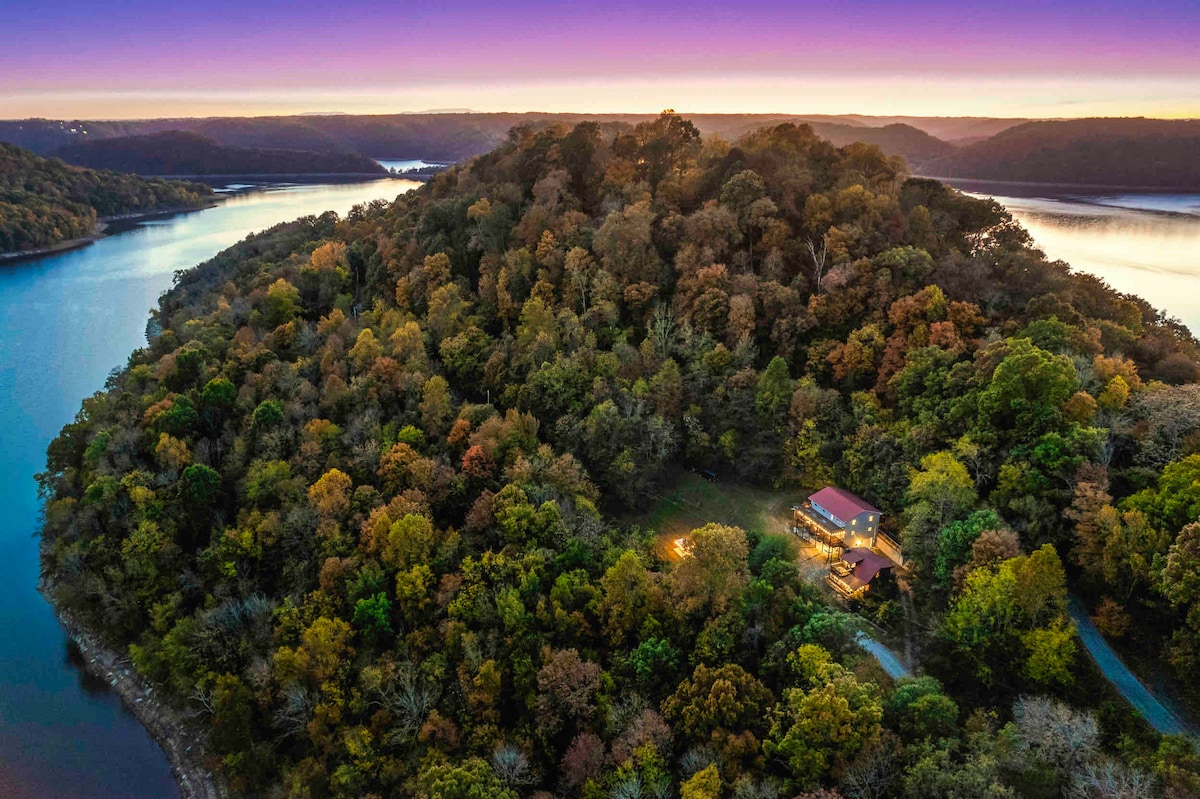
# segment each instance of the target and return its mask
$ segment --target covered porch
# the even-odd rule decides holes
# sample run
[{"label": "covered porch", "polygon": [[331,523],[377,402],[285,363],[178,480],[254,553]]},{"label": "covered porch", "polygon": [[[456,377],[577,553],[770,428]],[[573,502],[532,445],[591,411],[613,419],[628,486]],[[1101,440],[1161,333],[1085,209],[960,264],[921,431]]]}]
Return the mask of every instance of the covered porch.
[{"label": "covered porch", "polygon": [[814,539],[828,548],[835,548],[840,549],[845,547],[845,530],[814,511],[809,503],[793,507],[794,521],[794,532]]}]

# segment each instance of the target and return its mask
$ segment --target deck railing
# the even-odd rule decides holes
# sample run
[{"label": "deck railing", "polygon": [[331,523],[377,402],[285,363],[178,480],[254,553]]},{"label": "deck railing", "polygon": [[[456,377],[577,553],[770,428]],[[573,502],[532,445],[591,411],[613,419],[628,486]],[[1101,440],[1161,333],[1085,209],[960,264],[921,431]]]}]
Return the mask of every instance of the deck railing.
[{"label": "deck railing", "polygon": [[830,521],[808,508],[800,507],[795,509],[795,520],[805,527],[811,533],[815,534],[819,540],[827,546],[836,547],[845,547],[845,531],[837,527]]},{"label": "deck railing", "polygon": [[905,564],[903,553],[900,544],[891,537],[885,533],[879,532],[876,536],[876,548],[899,566],[904,566]]}]

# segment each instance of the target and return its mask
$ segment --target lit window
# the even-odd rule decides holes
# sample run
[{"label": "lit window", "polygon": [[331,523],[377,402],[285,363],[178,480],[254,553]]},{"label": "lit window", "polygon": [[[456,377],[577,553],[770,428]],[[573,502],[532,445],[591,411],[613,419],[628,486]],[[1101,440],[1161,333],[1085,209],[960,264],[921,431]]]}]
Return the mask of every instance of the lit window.
[{"label": "lit window", "polygon": [[868,517],[868,521],[870,522],[874,522],[874,516],[872,515]]}]

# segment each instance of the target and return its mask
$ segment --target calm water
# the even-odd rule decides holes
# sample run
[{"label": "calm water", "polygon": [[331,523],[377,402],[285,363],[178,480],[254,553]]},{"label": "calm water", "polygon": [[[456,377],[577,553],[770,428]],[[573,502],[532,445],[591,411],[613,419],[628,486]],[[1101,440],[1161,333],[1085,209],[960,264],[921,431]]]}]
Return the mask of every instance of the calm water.
[{"label": "calm water", "polygon": [[1081,197],[1011,197],[1012,186],[997,187],[994,192],[979,184],[964,187],[974,194],[992,196],[1013,214],[1049,258],[1065,261],[1077,269],[1097,275],[1118,291],[1137,295],[1185,323],[1195,335],[1200,334],[1200,194],[1121,194]]},{"label": "calm water", "polygon": [[0,267],[0,745],[0,797],[7,799],[56,799],[178,796],[163,754],[104,684],[96,685],[69,658],[66,639],[51,610],[34,588],[39,574],[35,533],[39,510],[32,474],[44,468],[47,442],[78,412],[81,399],[101,388],[110,370],[123,365],[132,349],[143,345],[148,311],[171,284],[174,271],[196,265],[249,234],[286,220],[330,210],[345,214],[355,203],[391,198],[419,184],[405,181],[384,180],[358,184],[293,186],[234,197],[216,208],[149,223],[76,251]]}]

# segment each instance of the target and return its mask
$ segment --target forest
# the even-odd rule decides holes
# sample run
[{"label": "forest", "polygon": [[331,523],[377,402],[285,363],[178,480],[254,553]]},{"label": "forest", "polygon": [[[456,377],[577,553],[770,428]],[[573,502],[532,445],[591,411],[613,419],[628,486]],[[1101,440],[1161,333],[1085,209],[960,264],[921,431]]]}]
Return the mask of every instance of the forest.
[{"label": "forest", "polygon": [[[668,112],[624,129],[595,123],[515,127],[501,145],[394,201],[290,222],[248,239],[178,278],[155,312],[155,336],[85,404],[48,450],[42,556],[47,591],[207,729],[211,765],[236,794],[287,797],[818,799],[1200,796],[1200,758],[1185,738],[1158,735],[1109,693],[1080,647],[1067,612],[1068,588],[1085,599],[1101,629],[1117,646],[1156,658],[1186,686],[1200,662],[1200,346],[1184,327],[1141,301],[1043,256],[1000,206],[909,175],[903,161],[867,144],[833,145],[805,125],[778,123],[727,142]],[[806,493],[834,482],[877,504],[909,563],[898,584],[856,608],[836,604],[798,572],[793,537],[706,523],[692,533],[689,556],[669,561],[652,530],[619,520],[652,502],[673,468],[715,469],[727,480]],[[853,641],[861,618],[908,632],[921,658],[921,676],[892,681]]]},{"label": "forest", "polygon": [[149,135],[92,139],[74,143],[52,151],[52,155],[70,163],[85,167],[148,175],[185,175],[360,174],[385,174],[386,170],[374,160],[355,153],[310,151],[304,150],[225,145],[196,133],[174,130]]},{"label": "forest", "polygon": [[151,180],[129,175],[70,166],[60,160],[43,158],[15,146],[0,143],[0,253],[20,252],[50,246],[62,241],[92,236],[101,217],[158,210],[201,207],[212,202],[213,194],[209,186],[181,181]]}]

